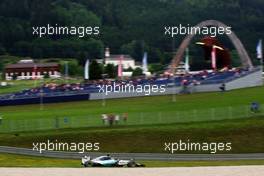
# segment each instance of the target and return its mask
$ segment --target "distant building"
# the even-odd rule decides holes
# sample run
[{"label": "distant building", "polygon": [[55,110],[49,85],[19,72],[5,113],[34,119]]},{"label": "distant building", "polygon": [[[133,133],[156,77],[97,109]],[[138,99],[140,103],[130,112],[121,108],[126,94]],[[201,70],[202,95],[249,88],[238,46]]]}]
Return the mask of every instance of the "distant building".
[{"label": "distant building", "polygon": [[185,74],[187,73],[185,66],[185,63],[184,62],[180,62],[178,66],[176,68],[176,73],[174,74],[178,75]]},{"label": "distant building", "polygon": [[58,63],[35,63],[31,60],[32,61],[26,60],[28,61],[22,60],[15,64],[10,64],[6,66],[4,70],[5,74],[5,79],[7,80],[11,80],[15,78],[19,80],[30,79],[40,79],[44,78],[45,75],[47,75],[51,78],[56,78],[60,77],[60,67]]},{"label": "distant building", "polygon": [[182,75],[187,73],[190,71],[186,71],[185,64],[185,63],[181,61],[178,65],[177,67],[174,67],[175,71],[175,73],[172,73],[171,70],[172,67],[168,66],[166,70],[165,72],[164,70],[164,74],[167,75],[173,76],[174,74],[177,75]]},{"label": "distant building", "polygon": [[129,55],[121,55],[123,54],[117,55],[112,55],[110,54],[110,50],[111,49],[107,48],[105,50],[105,57],[102,61],[102,58],[101,60],[97,60],[97,62],[102,63],[104,61],[105,64],[112,64],[116,66],[120,63],[120,59],[123,67],[123,69],[127,69],[131,67],[133,69],[134,69],[138,67],[140,66],[136,66],[135,60]]},{"label": "distant building", "polygon": [[121,64],[122,62],[123,69],[128,69],[130,66],[133,70],[134,69],[136,68],[135,61],[131,56],[127,55],[110,55],[110,57],[106,57],[105,60],[105,64],[109,64],[118,65],[120,61],[120,59],[122,59]]}]

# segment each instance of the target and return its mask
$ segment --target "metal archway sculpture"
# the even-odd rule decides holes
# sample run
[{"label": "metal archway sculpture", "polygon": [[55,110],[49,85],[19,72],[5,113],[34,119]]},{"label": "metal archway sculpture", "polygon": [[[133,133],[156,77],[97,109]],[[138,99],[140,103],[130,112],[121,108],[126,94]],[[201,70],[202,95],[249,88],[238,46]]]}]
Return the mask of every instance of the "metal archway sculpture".
[{"label": "metal archway sculpture", "polygon": [[[251,69],[253,68],[253,65],[251,60],[243,45],[239,39],[233,31],[232,30],[231,34],[226,34],[229,38],[237,51],[242,63],[243,67],[245,67]],[[174,56],[172,61],[171,64],[171,68],[174,74],[175,69],[178,65],[182,59],[183,56],[186,48],[187,48],[195,34],[190,34],[185,37],[177,51],[175,56]],[[216,20],[207,20],[200,23],[193,27],[200,27],[200,28],[209,26],[222,27],[226,29],[228,26],[221,22]]]}]

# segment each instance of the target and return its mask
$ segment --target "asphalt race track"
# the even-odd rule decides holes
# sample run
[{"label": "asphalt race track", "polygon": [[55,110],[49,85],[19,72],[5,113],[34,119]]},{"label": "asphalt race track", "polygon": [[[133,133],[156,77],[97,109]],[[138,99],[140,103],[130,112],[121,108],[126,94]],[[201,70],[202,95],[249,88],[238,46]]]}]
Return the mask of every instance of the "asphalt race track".
[{"label": "asphalt race track", "polygon": [[138,176],[136,175],[145,176],[178,176],[263,176],[264,172],[264,166],[216,166],[218,167],[213,166],[213,167],[181,167],[157,168],[132,168],[134,169],[128,168],[88,168],[90,169],[82,168],[0,168],[1,175],[8,176],[27,176],[31,175],[46,176],[89,176],[107,176],[111,175],[118,176]]},{"label": "asphalt race track", "polygon": [[[264,153],[260,153],[238,154],[179,154],[147,153],[109,153],[112,156],[121,159],[126,159],[133,158],[136,160],[140,160],[173,161],[196,161],[229,160],[263,160],[264,158]],[[108,154],[108,153],[101,153],[97,152],[85,153],[70,152],[52,151],[42,151],[44,152],[40,153],[37,151],[33,151],[32,149],[11,147],[1,146],[0,147],[0,153],[20,154],[23,155],[38,156],[58,158],[80,159],[82,157],[86,155],[92,157],[92,158]]]}]

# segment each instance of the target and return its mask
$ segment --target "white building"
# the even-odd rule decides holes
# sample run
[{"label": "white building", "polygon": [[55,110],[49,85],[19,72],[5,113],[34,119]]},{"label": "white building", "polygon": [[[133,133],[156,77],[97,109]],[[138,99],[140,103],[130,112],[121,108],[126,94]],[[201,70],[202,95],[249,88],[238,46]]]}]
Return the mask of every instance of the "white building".
[{"label": "white building", "polygon": [[[107,65],[108,64],[114,64],[112,65],[118,66],[120,62],[121,61],[123,69],[127,69],[131,67],[133,69],[137,68],[138,67],[140,66],[136,66],[135,60],[129,55],[121,55],[123,54],[117,55],[111,55],[110,53],[110,49],[108,48],[106,48],[105,53],[104,63]],[[97,60],[97,62],[101,63],[104,61],[102,60]]]},{"label": "white building", "polygon": [[135,60],[128,55],[110,55],[110,57],[105,58],[105,64],[110,64],[117,65],[120,63],[120,59],[122,64],[123,68],[123,69],[127,69],[131,67],[133,69],[137,68],[136,67],[135,62]]}]

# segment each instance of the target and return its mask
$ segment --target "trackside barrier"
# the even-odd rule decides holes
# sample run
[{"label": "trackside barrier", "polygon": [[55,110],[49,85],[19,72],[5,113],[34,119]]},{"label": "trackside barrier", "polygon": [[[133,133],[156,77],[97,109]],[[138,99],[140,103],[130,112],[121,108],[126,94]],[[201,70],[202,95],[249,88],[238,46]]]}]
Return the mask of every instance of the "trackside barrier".
[{"label": "trackside barrier", "polygon": [[[113,126],[120,125],[144,125],[159,124],[182,123],[190,122],[209,121],[235,119],[250,118],[256,116],[260,116],[264,115],[264,109],[263,105],[260,105],[260,111],[255,113],[251,111],[249,105],[244,105],[242,106],[224,107],[205,109],[196,109],[185,111],[173,111],[151,112],[140,112],[128,113],[127,121],[123,120],[122,113],[115,113],[120,115],[120,119],[117,123],[113,122]],[[89,127],[96,127],[109,126],[109,123],[104,123],[102,119],[101,114],[89,114],[91,115],[81,116],[58,117],[50,118],[41,118],[19,119],[1,119],[0,128],[0,133],[22,132],[27,131],[50,130],[55,129],[76,128]]]}]

